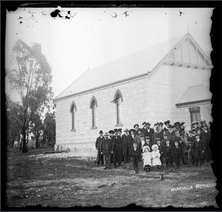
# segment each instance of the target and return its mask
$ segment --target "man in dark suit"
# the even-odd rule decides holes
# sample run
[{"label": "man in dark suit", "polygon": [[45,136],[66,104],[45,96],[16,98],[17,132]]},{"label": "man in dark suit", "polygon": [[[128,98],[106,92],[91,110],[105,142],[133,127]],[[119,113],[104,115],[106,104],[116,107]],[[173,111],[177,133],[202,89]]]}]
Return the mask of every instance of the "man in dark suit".
[{"label": "man in dark suit", "polygon": [[173,138],[173,137],[175,134],[174,130],[173,132],[173,127],[170,123],[168,130],[168,138],[170,142],[170,144],[174,145]]},{"label": "man in dark suit", "polygon": [[123,146],[123,150],[124,162],[126,163],[130,162],[130,156],[133,145],[133,141],[134,141],[131,135],[129,134],[129,130],[127,129],[124,130],[125,133],[122,137]]},{"label": "man in dark suit", "polygon": [[140,125],[136,124],[134,126],[135,133],[134,131],[135,135],[139,135],[139,126]]},{"label": "man in dark suit", "polygon": [[[145,137],[150,136],[148,137],[152,138],[154,133],[154,129],[150,128],[150,124],[151,125],[148,121],[146,124],[147,127],[145,133],[144,131],[144,135]],[[152,141],[149,142],[152,143]]]},{"label": "man in dark suit", "polygon": [[[107,133],[109,133],[109,135],[111,142],[111,146],[112,144],[112,137],[114,136],[114,132],[115,131],[111,130]],[[113,154],[111,154],[110,164],[111,163],[112,165],[113,161]]]},{"label": "man in dark suit", "polygon": [[122,150],[122,143],[121,138],[118,134],[118,130],[116,129],[115,128],[114,133],[115,133],[113,137],[112,138],[112,142],[113,158],[114,165],[115,169],[117,167],[117,163],[118,163],[118,167],[121,167],[121,160],[122,160],[121,156],[123,151]]},{"label": "man in dark suit", "polygon": [[205,124],[207,123],[203,124],[203,129],[202,127],[200,137],[203,143],[204,151],[203,160],[205,161],[206,159],[208,163],[212,158],[212,155],[211,150],[209,146],[211,136],[209,131],[208,128],[207,124]]},{"label": "man in dark suit", "polygon": [[101,153],[103,156],[104,163],[105,167],[104,169],[110,169],[110,162],[111,154],[113,153],[112,148],[111,140],[107,137],[110,135],[106,132],[104,135],[104,138],[101,145]]},{"label": "man in dark suit", "polygon": [[166,129],[168,130],[169,129],[170,121],[171,120],[168,120],[164,122],[165,128]]},{"label": "man in dark suit", "polygon": [[160,130],[159,123],[157,123],[153,126],[156,126],[155,133],[154,131],[152,142],[154,144],[156,144],[156,139],[159,138],[162,142],[163,138],[163,132]]},{"label": "man in dark suit", "polygon": [[147,128],[147,123],[145,122],[142,123],[143,126],[142,131],[144,135]]},{"label": "man in dark suit", "polygon": [[97,164],[99,167],[100,161],[103,165],[103,155],[101,153],[101,148],[102,142],[104,138],[103,136],[103,132],[102,129],[99,133],[100,136],[96,139],[96,143],[95,144],[97,151],[97,158],[96,162],[97,160]]}]

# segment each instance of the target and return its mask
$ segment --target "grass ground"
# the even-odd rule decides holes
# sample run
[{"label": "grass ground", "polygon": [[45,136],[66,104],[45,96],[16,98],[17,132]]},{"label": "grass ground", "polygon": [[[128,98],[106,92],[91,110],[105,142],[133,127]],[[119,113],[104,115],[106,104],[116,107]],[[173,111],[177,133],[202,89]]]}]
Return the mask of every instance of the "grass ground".
[{"label": "grass ground", "polygon": [[[47,150],[31,150],[27,153],[22,153],[17,149],[13,149],[8,152],[7,157],[7,175],[6,204],[10,207],[18,207],[33,206],[37,205],[54,207],[91,206],[99,205],[103,207],[125,207],[133,203],[134,204],[145,207],[165,207],[169,206],[189,208],[211,206],[217,207],[215,198],[219,192],[215,189],[216,178],[214,175],[210,164],[206,163],[199,167],[193,167],[181,166],[181,169],[164,168],[160,171],[154,171],[147,173],[142,170],[142,164],[140,163],[140,171],[138,175],[134,173],[132,163],[127,164],[123,164],[122,169],[116,169],[104,170],[102,166],[96,166],[94,157],[79,157],[72,153],[41,154]],[[160,181],[160,174],[163,174],[164,179]]]}]

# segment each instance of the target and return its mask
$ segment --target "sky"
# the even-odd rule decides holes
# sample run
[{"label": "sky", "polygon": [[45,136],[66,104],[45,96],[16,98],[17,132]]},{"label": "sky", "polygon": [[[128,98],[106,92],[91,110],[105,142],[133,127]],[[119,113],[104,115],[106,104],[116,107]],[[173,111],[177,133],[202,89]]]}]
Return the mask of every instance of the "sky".
[{"label": "sky", "polygon": [[[209,55],[212,50],[210,39],[211,19],[213,8],[100,8],[64,8],[59,7],[61,17],[52,18],[50,14],[56,8],[20,8],[13,12],[7,12],[6,21],[6,32],[5,51],[6,59],[5,64],[6,68],[10,68],[10,56],[12,53],[12,47],[19,38],[30,46],[35,42],[41,43],[42,51],[52,69],[52,86],[54,94],[54,98],[62,92],[85,72],[90,69],[132,53],[148,47],[181,35],[189,32],[205,52]],[[18,97],[16,93],[10,90],[8,84],[6,84],[6,91],[14,101],[18,101]],[[71,18],[66,20],[67,11],[70,11]],[[95,79],[100,76],[95,76]]]}]

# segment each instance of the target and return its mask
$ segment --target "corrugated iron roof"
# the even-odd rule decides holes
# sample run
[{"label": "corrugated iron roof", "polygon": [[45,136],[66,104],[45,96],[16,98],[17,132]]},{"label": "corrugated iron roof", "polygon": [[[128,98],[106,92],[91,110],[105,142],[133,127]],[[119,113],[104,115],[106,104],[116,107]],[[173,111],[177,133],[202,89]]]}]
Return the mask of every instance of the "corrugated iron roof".
[{"label": "corrugated iron roof", "polygon": [[88,70],[73,83],[59,95],[55,98],[57,99],[74,94],[75,94],[115,82],[146,74],[152,71],[155,67],[174,47],[178,43],[188,34],[185,34],[164,42],[158,44],[144,49],[140,51],[134,53],[113,61],[102,65],[98,67]]},{"label": "corrugated iron roof", "polygon": [[189,103],[205,100],[207,100],[211,99],[212,95],[212,92],[211,94],[209,84],[207,85],[200,84],[202,85],[198,85],[190,87],[189,87],[186,91],[182,96],[177,105]]}]

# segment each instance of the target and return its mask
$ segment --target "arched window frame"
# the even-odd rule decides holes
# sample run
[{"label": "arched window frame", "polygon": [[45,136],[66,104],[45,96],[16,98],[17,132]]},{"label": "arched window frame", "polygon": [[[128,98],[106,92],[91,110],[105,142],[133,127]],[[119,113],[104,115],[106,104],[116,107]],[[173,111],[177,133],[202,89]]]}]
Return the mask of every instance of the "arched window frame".
[{"label": "arched window frame", "polygon": [[76,131],[75,122],[75,117],[76,115],[75,114],[77,110],[77,108],[75,102],[73,101],[70,107],[71,119],[71,131]]},{"label": "arched window frame", "polygon": [[91,99],[89,108],[91,109],[92,115],[92,125],[91,129],[97,129],[96,124],[96,108],[98,107],[98,103],[96,98],[95,97],[94,95]]},{"label": "arched window frame", "polygon": [[114,126],[121,126],[123,125],[121,119],[121,104],[123,101],[123,96],[120,90],[118,89],[115,93],[113,100],[114,104],[115,102],[116,114],[116,125]]}]

